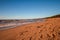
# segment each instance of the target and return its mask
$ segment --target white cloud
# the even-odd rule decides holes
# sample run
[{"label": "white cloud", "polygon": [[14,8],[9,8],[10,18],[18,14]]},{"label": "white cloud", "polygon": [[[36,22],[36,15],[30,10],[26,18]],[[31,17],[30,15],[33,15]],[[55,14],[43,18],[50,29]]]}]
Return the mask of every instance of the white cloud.
[{"label": "white cloud", "polygon": [[[0,20],[3,19],[33,19],[35,18],[31,16],[26,18],[27,17],[15,16],[0,16]],[[39,17],[34,17],[37,18]]]},{"label": "white cloud", "polygon": [[0,16],[0,19],[8,18],[7,17],[3,16]]},{"label": "white cloud", "polygon": [[24,17],[16,16],[0,16],[0,19],[26,19]]}]

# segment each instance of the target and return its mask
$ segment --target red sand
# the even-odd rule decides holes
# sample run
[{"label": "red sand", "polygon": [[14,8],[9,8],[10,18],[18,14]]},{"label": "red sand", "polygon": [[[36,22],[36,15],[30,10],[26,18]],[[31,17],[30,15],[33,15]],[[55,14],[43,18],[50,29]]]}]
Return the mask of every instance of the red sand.
[{"label": "red sand", "polygon": [[30,24],[20,26],[15,28],[4,30],[1,31],[0,29],[0,40],[60,40],[60,18],[49,18],[51,19],[46,19],[45,22],[37,22]]}]

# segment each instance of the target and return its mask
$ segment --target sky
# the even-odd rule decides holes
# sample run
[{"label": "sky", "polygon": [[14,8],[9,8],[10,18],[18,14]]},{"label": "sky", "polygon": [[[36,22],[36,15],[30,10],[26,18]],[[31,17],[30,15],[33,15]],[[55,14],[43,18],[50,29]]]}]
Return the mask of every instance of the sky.
[{"label": "sky", "polygon": [[0,19],[27,19],[40,18],[48,17],[53,15],[60,14],[60,0],[0,0]]}]

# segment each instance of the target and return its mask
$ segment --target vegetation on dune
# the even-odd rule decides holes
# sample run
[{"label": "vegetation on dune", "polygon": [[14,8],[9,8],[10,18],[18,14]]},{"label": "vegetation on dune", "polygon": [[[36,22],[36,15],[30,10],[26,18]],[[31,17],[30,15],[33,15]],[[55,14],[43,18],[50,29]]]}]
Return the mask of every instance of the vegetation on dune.
[{"label": "vegetation on dune", "polygon": [[49,17],[46,17],[46,19],[49,18],[60,18],[60,14],[52,16]]}]

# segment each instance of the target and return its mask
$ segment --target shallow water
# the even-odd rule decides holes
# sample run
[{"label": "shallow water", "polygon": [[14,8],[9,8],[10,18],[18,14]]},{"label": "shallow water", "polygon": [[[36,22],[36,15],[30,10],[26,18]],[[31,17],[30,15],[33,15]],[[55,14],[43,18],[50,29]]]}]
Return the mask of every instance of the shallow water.
[{"label": "shallow water", "polygon": [[16,27],[19,26],[26,24],[28,24],[32,22],[27,22],[25,23],[11,23],[0,26],[0,30],[3,30]]},{"label": "shallow water", "polygon": [[[44,20],[42,19],[40,20],[36,21],[38,20],[25,20],[27,21],[22,23],[18,22],[17,22],[5,23],[4,22],[2,23],[3,25],[0,25],[0,30],[3,30],[16,27],[19,26],[26,24],[32,23],[37,21],[38,22],[44,22]],[[0,23],[1,24],[1,21]]]}]

